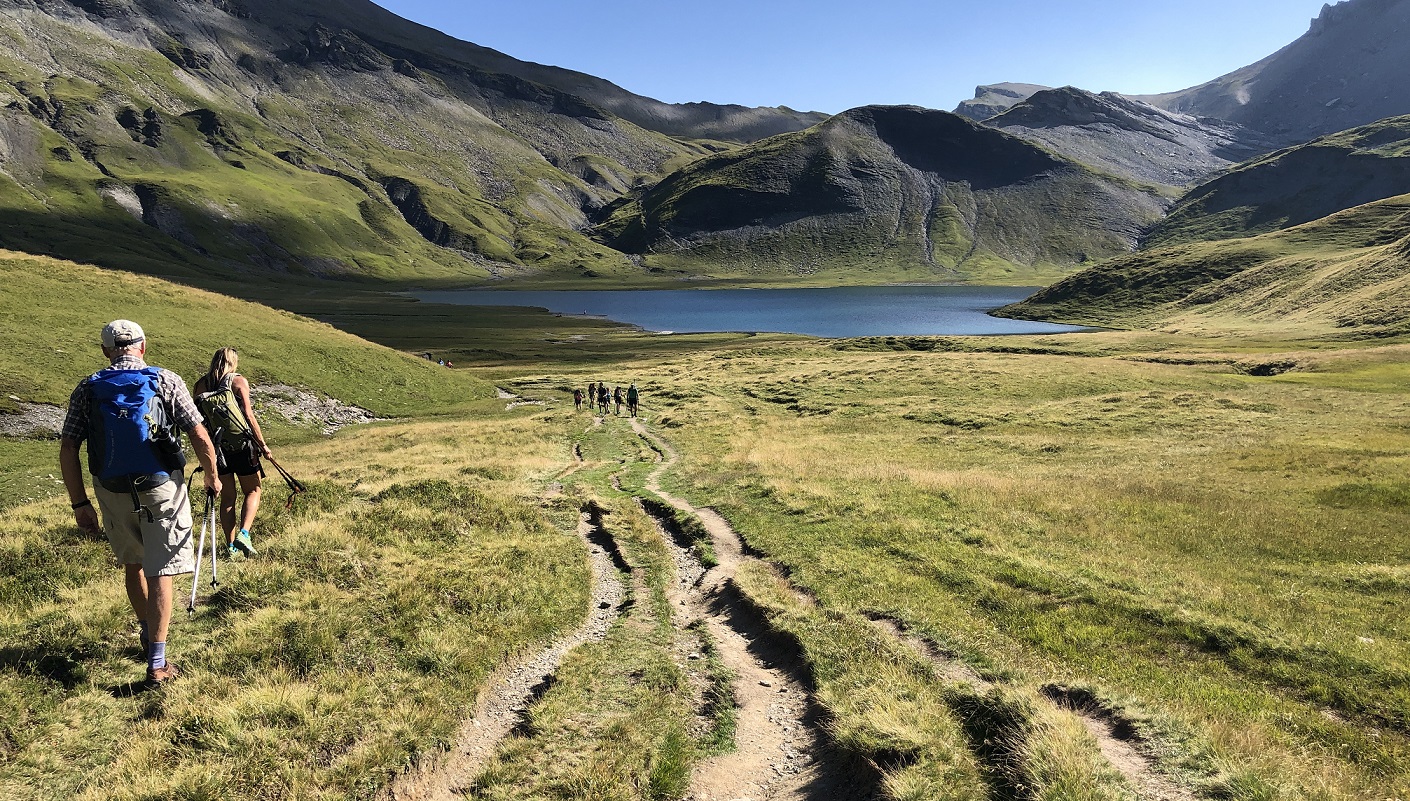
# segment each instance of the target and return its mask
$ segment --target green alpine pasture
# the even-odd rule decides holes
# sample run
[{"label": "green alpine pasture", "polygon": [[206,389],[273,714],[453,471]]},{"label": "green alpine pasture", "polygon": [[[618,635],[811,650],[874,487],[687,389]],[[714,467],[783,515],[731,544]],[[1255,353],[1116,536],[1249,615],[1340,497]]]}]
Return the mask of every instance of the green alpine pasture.
[{"label": "green alpine pasture", "polygon": [[[695,762],[730,746],[727,673],[680,655],[710,647],[702,632],[676,628],[661,594],[670,559],[635,500],[657,455],[621,418],[572,413],[573,386],[639,383],[647,426],[682,454],[667,489],[720,512],[760,558],[740,571],[736,586],[777,632],[798,642],[836,754],[876,764],[885,798],[1129,799],[1139,796],[1072,713],[1049,699],[1078,697],[1127,729],[1150,771],[1200,798],[1380,800],[1410,792],[1410,640],[1404,628],[1410,522],[1407,347],[1397,336],[1354,340],[1325,325],[1212,333],[1157,329],[1048,337],[812,339],[768,336],[656,337],[593,321],[508,309],[469,327],[416,317],[426,306],[326,295],[310,300],[409,349],[464,354],[471,369],[447,370],[293,315],[158,281],[18,254],[5,259],[7,285],[16,288],[8,374],[28,381],[2,388],[25,402],[58,402],[94,362],[96,325],[115,316],[138,318],[151,336],[153,360],[194,374],[217,344],[246,350],[253,381],[292,383],[401,418],[325,436],[282,424],[273,439],[282,461],[316,489],[286,514],[276,481],[258,531],[262,557],[228,564],[194,619],[175,621],[172,656],[189,674],[161,692],[140,694],[131,619],[104,544],[79,538],[59,497],[11,503],[1,541],[0,692],[22,715],[1,731],[0,788],[19,797],[375,798],[404,770],[446,749],[497,668],[571,630],[583,619],[591,579],[575,526],[593,504],[623,557],[632,600],[603,640],[575,649],[468,789],[472,797],[679,799]],[[54,470],[54,442],[7,438],[0,445],[41,486]],[[491,384],[544,404],[506,409]],[[895,627],[928,643],[939,664],[899,640]],[[116,287],[133,305],[105,305]]]},{"label": "green alpine pasture", "polygon": [[1311,222],[1257,236],[1162,246],[1111,259],[1055,284],[1000,313],[1011,316],[1195,334],[1217,340],[1235,333],[1250,338],[1352,343],[1405,336],[1410,327],[1410,193],[1350,208]]},{"label": "green alpine pasture", "polygon": [[[568,404],[560,388],[600,378],[640,383],[648,420],[683,453],[668,488],[723,513],[774,568],[744,572],[740,586],[803,644],[838,746],[888,766],[885,785],[895,798],[984,798],[998,784],[1027,786],[1035,798],[1129,798],[1134,791],[1095,754],[1095,745],[1044,696],[1077,690],[1136,731],[1138,747],[1167,779],[1204,797],[1255,799],[1383,799],[1410,790],[1410,659],[1405,623],[1410,442],[1400,421],[1409,406],[1405,345],[1256,342],[1158,333],[1108,333],[1063,337],[984,339],[882,338],[834,342],[782,342],[639,359],[591,372],[540,365],[524,389]],[[995,684],[986,694],[937,674],[870,621],[892,619]],[[1000,743],[997,773],[975,741]]]}]

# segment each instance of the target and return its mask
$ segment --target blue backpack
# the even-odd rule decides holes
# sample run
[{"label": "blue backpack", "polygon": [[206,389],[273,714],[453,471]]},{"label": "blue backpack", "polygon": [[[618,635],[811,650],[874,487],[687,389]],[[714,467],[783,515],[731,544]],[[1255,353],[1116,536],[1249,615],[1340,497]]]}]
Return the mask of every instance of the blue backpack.
[{"label": "blue backpack", "polygon": [[85,381],[90,402],[88,450],[90,472],[109,490],[117,492],[160,486],[185,465],[179,433],[168,419],[165,408],[157,396],[161,368],[149,367],[140,369],[108,369],[95,374]]}]

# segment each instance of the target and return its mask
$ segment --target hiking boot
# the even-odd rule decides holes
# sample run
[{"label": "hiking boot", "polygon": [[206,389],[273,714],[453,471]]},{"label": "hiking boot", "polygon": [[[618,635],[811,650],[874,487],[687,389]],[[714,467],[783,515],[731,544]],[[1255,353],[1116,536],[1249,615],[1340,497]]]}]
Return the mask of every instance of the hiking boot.
[{"label": "hiking boot", "polygon": [[246,556],[251,557],[256,555],[256,551],[253,545],[248,531],[242,530],[238,534],[232,546],[243,552]]},{"label": "hiking boot", "polygon": [[162,667],[155,669],[149,667],[147,671],[146,680],[147,685],[153,687],[158,686],[167,681],[177,678],[181,673],[174,663],[168,662]]},{"label": "hiking boot", "polygon": [[225,546],[224,551],[227,559],[232,560],[242,552],[237,548],[235,544],[231,543]]}]

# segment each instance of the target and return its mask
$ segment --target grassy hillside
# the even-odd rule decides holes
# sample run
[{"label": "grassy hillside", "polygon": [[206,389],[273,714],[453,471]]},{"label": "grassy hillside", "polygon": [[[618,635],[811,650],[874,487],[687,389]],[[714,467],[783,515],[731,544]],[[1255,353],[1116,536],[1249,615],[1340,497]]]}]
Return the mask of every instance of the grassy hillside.
[{"label": "grassy hillside", "polygon": [[1153,326],[1214,332],[1236,329],[1293,337],[1323,337],[1353,339],[1410,335],[1410,194],[1350,209],[1314,222],[1252,238],[1165,246],[1114,259],[1064,280],[1001,312],[1011,316],[1127,327]]},{"label": "grassy hillside", "polygon": [[1358,205],[1410,193],[1410,117],[1396,117],[1328,136],[1249,161],[1191,191],[1145,237],[1144,244],[1148,247],[1251,236],[1300,225]]},{"label": "grassy hillside", "polygon": [[641,255],[648,269],[666,273],[862,281],[927,280],[982,280],[1012,283],[1040,280],[1066,272],[1079,263],[1129,250],[1139,231],[1157,217],[1163,202],[1152,190],[1096,173],[1025,142],[951,114],[908,107],[869,107],[849,111],[807,131],[774,137],[735,151],[704,158],[667,177],[640,197],[610,207],[610,218],[596,229],[615,247]]},{"label": "grassy hillside", "polygon": [[362,279],[484,279],[496,270],[601,274],[632,269],[624,258],[580,235],[588,211],[706,151],[704,146],[688,145],[637,127],[556,89],[426,55],[425,68],[394,58],[351,31],[297,26],[297,8],[272,7],[255,16],[234,5],[157,2],[137,6],[97,4],[92,14],[61,4],[17,9],[0,19],[0,36],[9,44],[0,67],[0,246],[164,275],[285,274]]},{"label": "grassy hillside", "polygon": [[155,279],[47,258],[0,251],[0,280],[5,286],[6,311],[0,333],[11,344],[0,357],[0,403],[13,410],[12,395],[31,403],[65,403],[78,380],[104,366],[97,333],[108,320],[127,317],[140,323],[148,334],[150,362],[174,370],[192,383],[204,371],[215,348],[232,345],[241,353],[240,371],[257,384],[274,382],[309,388],[388,416],[458,405],[470,400],[494,396],[492,388],[479,379],[370,343],[321,323],[253,304]]}]

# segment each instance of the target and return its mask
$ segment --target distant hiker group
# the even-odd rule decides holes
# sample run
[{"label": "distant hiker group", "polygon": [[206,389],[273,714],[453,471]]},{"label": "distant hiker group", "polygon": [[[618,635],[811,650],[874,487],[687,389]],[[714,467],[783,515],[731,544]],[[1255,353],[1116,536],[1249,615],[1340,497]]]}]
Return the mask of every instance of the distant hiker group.
[{"label": "distant hiker group", "polygon": [[610,389],[606,383],[593,382],[589,384],[586,393],[580,389],[574,389],[573,394],[576,410],[581,411],[585,402],[589,411],[607,415],[610,409],[615,403],[615,414],[620,417],[625,404],[629,417],[637,417],[639,411],[640,393],[635,382],[631,383],[625,390],[620,385]]},{"label": "distant hiker group", "polygon": [[[83,380],[72,393],[61,434],[60,467],[77,526],[86,532],[107,537],[117,561],[124,566],[126,591],[138,623],[149,685],[156,685],[180,675],[176,666],[165,658],[173,598],[173,577],[199,570],[193,559],[193,522],[181,433],[189,436],[203,476],[208,511],[218,497],[226,557],[256,555],[250,532],[260,505],[262,457],[269,459],[297,492],[303,489],[275,463],[252,408],[250,383],[236,372],[238,354],[231,348],[216,350],[207,372],[196,383],[194,397],[178,374],[145,363],[147,343],[143,329],[132,321],[116,320],[101,329],[102,350],[111,365]],[[89,498],[80,466],[79,448],[85,441],[97,508]],[[245,499],[237,515],[237,487]]]},{"label": "distant hiker group", "polygon": [[437,360],[430,352],[423,352],[416,355],[429,361],[433,361],[438,362],[439,366],[453,368],[454,366],[452,362],[442,358]]}]

